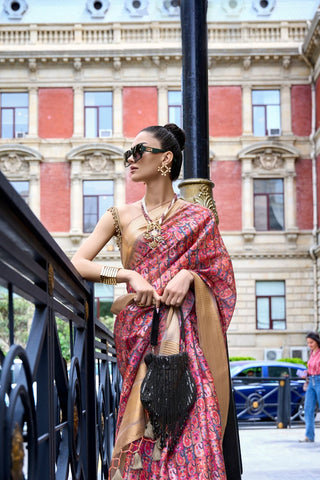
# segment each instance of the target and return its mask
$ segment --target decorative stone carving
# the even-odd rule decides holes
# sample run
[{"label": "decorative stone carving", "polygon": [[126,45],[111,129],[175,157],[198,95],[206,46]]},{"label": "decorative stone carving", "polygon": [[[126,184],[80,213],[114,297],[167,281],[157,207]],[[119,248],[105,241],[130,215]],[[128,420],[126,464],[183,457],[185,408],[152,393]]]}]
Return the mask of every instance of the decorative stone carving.
[{"label": "decorative stone carving", "polygon": [[152,60],[153,62],[156,66],[160,66],[160,56],[156,55],[157,56],[152,56]]},{"label": "decorative stone carving", "polygon": [[35,72],[37,69],[37,63],[36,59],[30,58],[28,61],[28,65],[29,69],[31,72]]},{"label": "decorative stone carving", "polygon": [[266,148],[265,150],[257,154],[254,160],[253,164],[254,168],[261,168],[265,170],[272,170],[278,168],[282,168],[283,166],[283,159],[280,153],[279,153],[275,151],[271,148]]},{"label": "decorative stone carving", "polygon": [[103,0],[97,1],[91,0],[87,0],[86,5],[87,10],[90,12],[92,18],[104,18],[105,15],[108,10],[110,4],[109,0]]},{"label": "decorative stone carving", "polygon": [[236,0],[226,1],[222,0],[221,3],[221,7],[225,10],[228,15],[233,16],[238,16],[240,13],[244,5],[244,1],[242,0]]},{"label": "decorative stone carving", "polygon": [[29,173],[29,163],[24,156],[19,155],[16,153],[10,153],[1,157],[0,158],[0,168],[3,173],[8,175],[17,174],[25,174]]},{"label": "decorative stone carving", "polygon": [[243,66],[244,70],[248,70],[250,68],[251,64],[251,56],[246,56],[243,60]]},{"label": "decorative stone carving", "polygon": [[20,20],[26,11],[28,7],[27,1],[23,0],[12,1],[10,0],[5,0],[3,6],[5,11],[8,15],[8,18],[11,19],[16,20]]},{"label": "decorative stone carving", "polygon": [[163,0],[163,11],[171,16],[179,16],[180,14],[180,2],[177,0]]},{"label": "decorative stone carving", "polygon": [[80,71],[82,66],[82,63],[80,58],[75,58],[73,62],[73,64],[75,71]]},{"label": "decorative stone carving", "polygon": [[104,171],[113,172],[114,170],[114,163],[110,160],[109,156],[108,156],[101,152],[97,151],[90,154],[85,157],[85,160],[83,164],[83,169],[89,170],[93,172],[100,172]]},{"label": "decorative stone carving", "polygon": [[125,3],[125,7],[128,12],[129,12],[130,16],[141,17],[148,14],[148,8],[149,0],[141,0],[137,1],[131,0],[126,0]]},{"label": "decorative stone carving", "polygon": [[284,68],[284,69],[288,69],[290,65],[291,61],[291,60],[290,56],[284,56],[282,60],[282,64]]},{"label": "decorative stone carving", "polygon": [[121,58],[119,57],[114,57],[113,62],[113,67],[115,71],[119,71],[121,67]]}]

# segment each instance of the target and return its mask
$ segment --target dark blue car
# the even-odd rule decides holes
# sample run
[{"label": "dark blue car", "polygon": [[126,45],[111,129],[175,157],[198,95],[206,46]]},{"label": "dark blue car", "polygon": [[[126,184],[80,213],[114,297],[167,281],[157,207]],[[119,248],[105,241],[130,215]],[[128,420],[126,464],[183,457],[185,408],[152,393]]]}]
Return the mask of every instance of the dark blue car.
[{"label": "dark blue car", "polygon": [[304,379],[300,376],[306,369],[305,365],[301,364],[273,361],[235,361],[230,363],[230,369],[235,398],[236,410],[237,416],[239,421],[246,420],[264,420],[262,419],[276,420],[277,414],[279,386],[279,380],[286,377],[290,377],[291,420],[303,420],[304,412],[304,399],[305,393],[303,390]]}]

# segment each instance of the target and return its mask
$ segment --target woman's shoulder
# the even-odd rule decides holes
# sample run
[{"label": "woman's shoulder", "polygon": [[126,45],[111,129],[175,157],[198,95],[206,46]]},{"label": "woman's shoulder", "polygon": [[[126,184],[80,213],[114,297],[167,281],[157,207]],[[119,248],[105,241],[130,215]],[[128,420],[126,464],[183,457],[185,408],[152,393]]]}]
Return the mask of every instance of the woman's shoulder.
[{"label": "woman's shoulder", "polygon": [[129,224],[132,219],[141,213],[141,203],[142,202],[138,201],[133,203],[127,204],[125,204],[118,206],[111,207],[111,210],[115,210],[119,219],[120,225],[121,223],[122,228]]}]

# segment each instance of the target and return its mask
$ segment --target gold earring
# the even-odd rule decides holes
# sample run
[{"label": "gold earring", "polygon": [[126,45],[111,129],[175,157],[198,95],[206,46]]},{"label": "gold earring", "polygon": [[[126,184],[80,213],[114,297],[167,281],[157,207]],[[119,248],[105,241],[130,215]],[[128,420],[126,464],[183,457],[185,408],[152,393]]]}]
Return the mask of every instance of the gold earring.
[{"label": "gold earring", "polygon": [[165,175],[168,175],[166,174],[171,172],[171,168],[170,164],[169,166],[164,163],[162,163],[161,166],[158,167],[158,171],[160,172],[162,176],[167,176]]}]

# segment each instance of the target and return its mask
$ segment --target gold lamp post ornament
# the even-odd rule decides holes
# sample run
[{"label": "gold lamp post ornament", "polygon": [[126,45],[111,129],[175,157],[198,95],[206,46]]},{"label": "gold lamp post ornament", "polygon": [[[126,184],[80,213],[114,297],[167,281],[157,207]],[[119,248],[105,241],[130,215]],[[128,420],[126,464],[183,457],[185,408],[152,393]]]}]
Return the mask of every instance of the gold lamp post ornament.
[{"label": "gold lamp post ornament", "polygon": [[215,218],[217,224],[219,224],[219,220],[215,202],[213,198],[212,191],[214,184],[211,180],[199,178],[184,179],[178,186],[181,192],[183,199],[189,202],[196,203],[200,204],[212,210],[214,214]]}]

